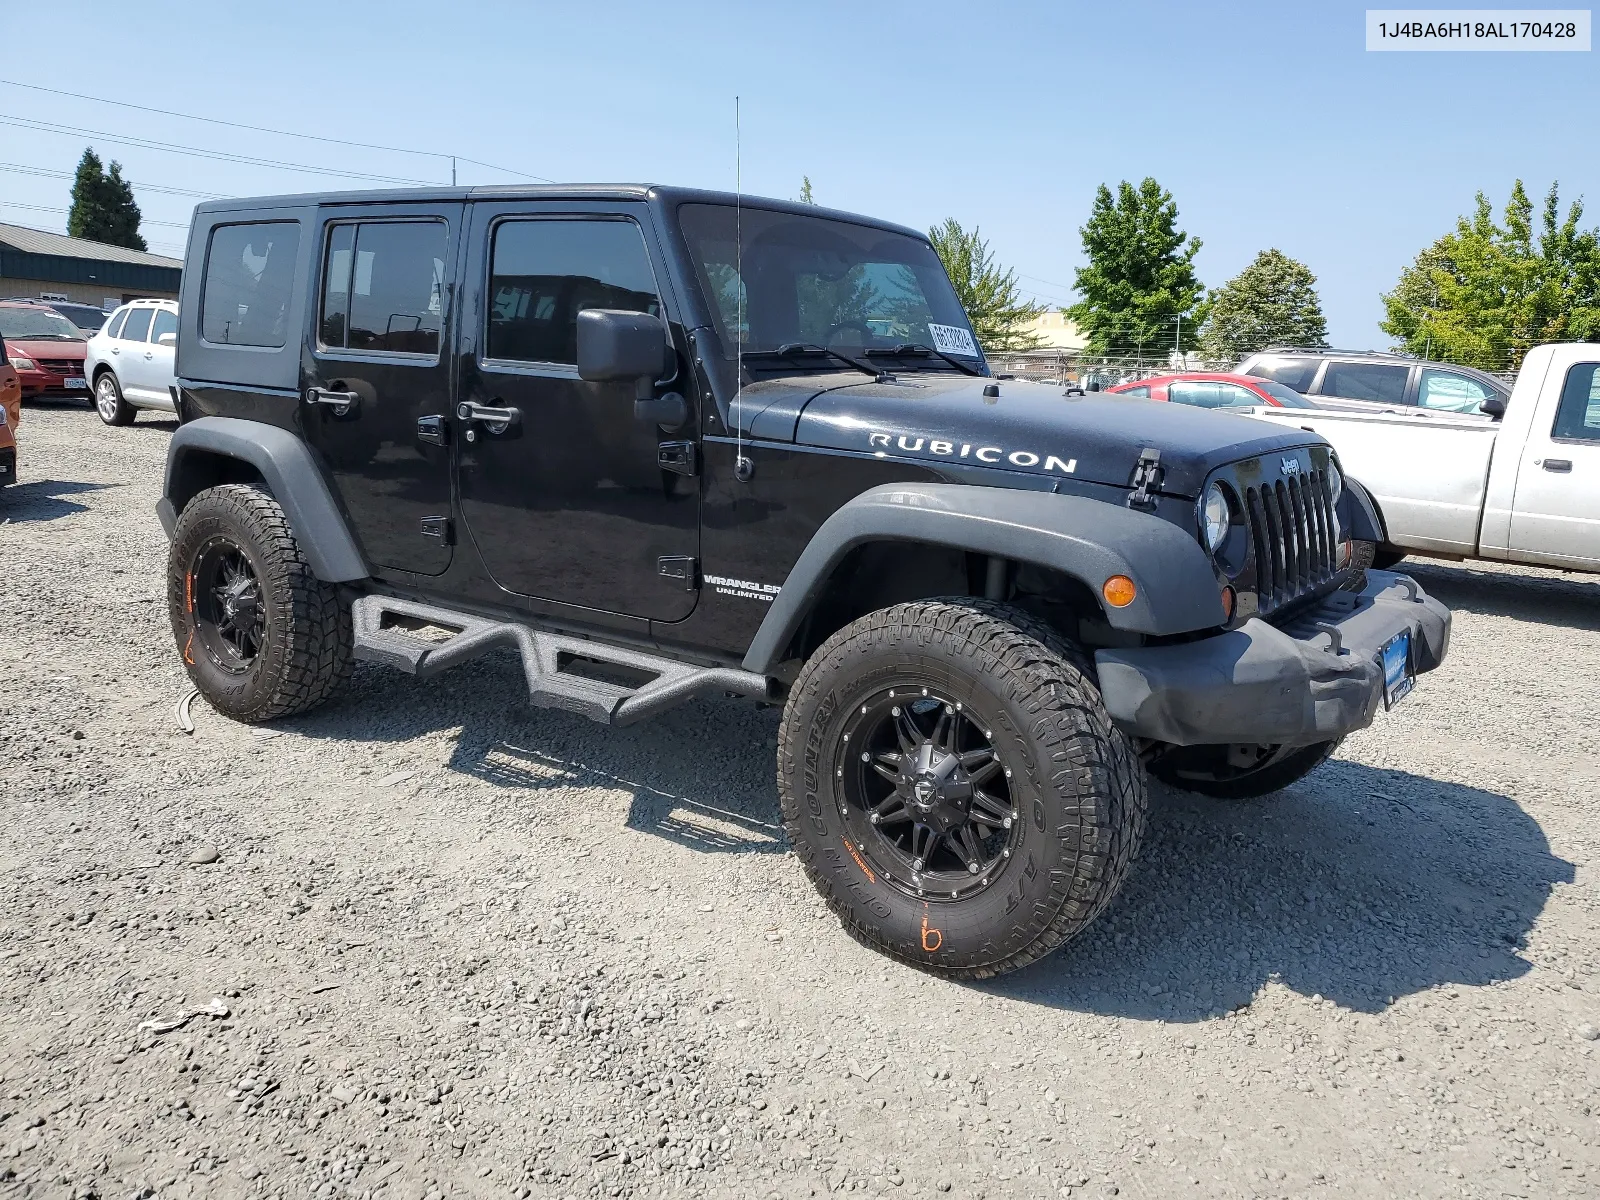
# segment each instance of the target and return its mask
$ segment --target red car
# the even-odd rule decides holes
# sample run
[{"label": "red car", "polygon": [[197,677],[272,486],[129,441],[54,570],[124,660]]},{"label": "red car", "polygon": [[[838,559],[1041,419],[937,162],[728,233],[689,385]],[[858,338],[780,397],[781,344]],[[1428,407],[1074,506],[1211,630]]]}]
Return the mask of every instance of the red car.
[{"label": "red car", "polygon": [[51,309],[40,305],[0,301],[0,338],[4,341],[9,362],[19,376],[23,399],[74,397],[88,399],[89,393],[83,373],[87,345],[84,335],[73,322]]},{"label": "red car", "polygon": [[1317,407],[1301,394],[1273,380],[1227,373],[1186,372],[1146,379],[1109,388],[1107,394],[1138,397],[1208,408],[1260,407],[1312,408]]}]

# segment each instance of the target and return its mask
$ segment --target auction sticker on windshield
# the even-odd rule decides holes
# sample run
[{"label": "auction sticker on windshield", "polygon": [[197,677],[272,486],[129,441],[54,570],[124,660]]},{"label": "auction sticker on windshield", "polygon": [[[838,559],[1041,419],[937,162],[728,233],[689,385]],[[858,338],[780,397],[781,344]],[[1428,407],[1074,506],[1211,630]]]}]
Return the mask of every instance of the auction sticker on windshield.
[{"label": "auction sticker on windshield", "polygon": [[964,328],[931,323],[928,326],[936,349],[943,353],[978,357],[978,352],[970,331]]}]

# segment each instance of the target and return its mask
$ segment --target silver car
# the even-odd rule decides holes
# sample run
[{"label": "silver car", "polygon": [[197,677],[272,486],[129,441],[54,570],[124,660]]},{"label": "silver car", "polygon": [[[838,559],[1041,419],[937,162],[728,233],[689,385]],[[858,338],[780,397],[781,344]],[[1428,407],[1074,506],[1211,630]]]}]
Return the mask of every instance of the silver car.
[{"label": "silver car", "polygon": [[175,382],[175,349],[178,325],[178,302],[170,300],[137,300],[120,307],[88,341],[84,368],[99,416],[107,425],[120,426],[130,424],[139,408],[176,412],[171,389]]}]

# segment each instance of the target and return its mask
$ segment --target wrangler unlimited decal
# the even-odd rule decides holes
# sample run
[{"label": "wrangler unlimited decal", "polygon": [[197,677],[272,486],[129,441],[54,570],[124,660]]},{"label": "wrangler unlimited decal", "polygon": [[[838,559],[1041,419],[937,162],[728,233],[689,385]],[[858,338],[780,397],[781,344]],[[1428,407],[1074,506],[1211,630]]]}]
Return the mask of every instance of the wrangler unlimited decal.
[{"label": "wrangler unlimited decal", "polygon": [[924,453],[946,458],[965,459],[991,465],[1004,464],[1020,468],[1041,467],[1045,470],[1071,474],[1075,472],[1076,459],[1063,459],[1054,455],[1043,455],[1027,450],[1005,451],[1002,447],[961,443],[946,440],[876,432],[868,434],[868,441],[878,457],[887,457],[890,450],[913,454]]},{"label": "wrangler unlimited decal", "polygon": [[702,577],[705,582],[712,585],[717,593],[770,603],[781,590],[781,586],[734,579],[705,573]]}]

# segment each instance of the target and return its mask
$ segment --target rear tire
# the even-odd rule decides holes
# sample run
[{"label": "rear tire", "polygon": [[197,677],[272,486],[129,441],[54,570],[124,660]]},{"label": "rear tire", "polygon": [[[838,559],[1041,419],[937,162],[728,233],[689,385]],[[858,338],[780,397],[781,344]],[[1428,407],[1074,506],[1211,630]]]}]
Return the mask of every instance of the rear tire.
[{"label": "rear tire", "polygon": [[106,425],[115,427],[126,426],[133,422],[136,412],[124,399],[114,374],[109,368],[96,377],[94,388],[94,405],[99,416]]},{"label": "rear tire", "polygon": [[1149,768],[1151,774],[1171,787],[1215,798],[1237,800],[1257,798],[1290,786],[1323,764],[1337,749],[1342,739],[1289,749],[1276,747],[1263,766],[1254,768],[1232,768],[1228,762],[1229,746],[1185,747],[1155,760]]},{"label": "rear tire", "polygon": [[[1147,806],[1144,774],[1127,738],[1109,721],[1089,662],[1048,627],[1017,608],[969,597],[904,603],[869,614],[834,634],[808,661],[791,692],[780,730],[778,784],[786,831],[812,882],[852,936],[872,949],[924,970],[954,978],[979,979],[1015,970],[1047,955],[1088,926],[1119,891],[1142,836]],[[922,740],[907,736],[902,713]]]},{"label": "rear tire", "polygon": [[170,617],[177,645],[191,680],[212,707],[233,719],[251,723],[308,711],[327,700],[350,674],[352,633],[349,609],[341,603],[335,586],[316,579],[296,541],[281,507],[268,491],[254,485],[228,484],[205,490],[193,498],[180,514],[169,554],[168,583]]}]

